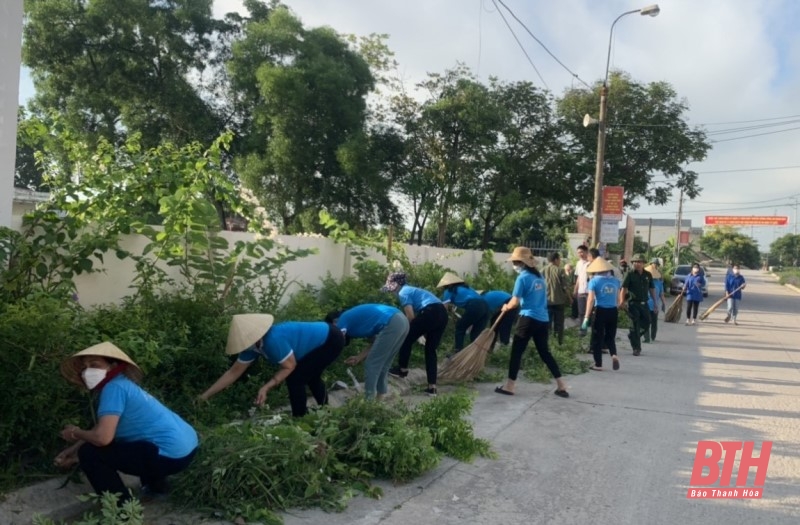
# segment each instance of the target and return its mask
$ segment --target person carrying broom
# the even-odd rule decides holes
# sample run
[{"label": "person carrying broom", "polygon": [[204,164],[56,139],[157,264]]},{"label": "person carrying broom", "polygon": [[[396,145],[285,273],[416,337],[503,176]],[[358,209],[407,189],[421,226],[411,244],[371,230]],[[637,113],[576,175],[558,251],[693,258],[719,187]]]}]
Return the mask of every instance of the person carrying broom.
[{"label": "person carrying broom", "polygon": [[437,285],[437,288],[444,289],[442,299],[445,304],[450,304],[463,309],[463,313],[456,323],[455,331],[454,354],[463,349],[467,329],[470,328],[470,342],[474,342],[486,326],[489,317],[488,306],[484,298],[466,284],[463,279],[451,272],[446,272]]},{"label": "person carrying broom", "polygon": [[556,395],[565,398],[569,397],[557,363],[549,351],[549,320],[547,308],[547,293],[545,280],[536,268],[536,262],[530,249],[526,247],[516,247],[508,260],[518,274],[512,294],[512,298],[501,307],[504,312],[520,307],[520,317],[513,340],[509,365],[508,379],[503,386],[496,387],[495,392],[506,395],[514,395],[517,376],[521,366],[522,356],[532,337],[540,357],[550,371],[557,383]]},{"label": "person carrying broom", "polygon": [[505,291],[499,290],[493,290],[480,293],[488,305],[489,313],[491,317],[488,325],[494,325],[502,313],[503,317],[499,320],[492,345],[492,349],[498,341],[503,346],[509,346],[511,341],[511,334],[514,324],[517,319],[519,311],[519,307],[503,312],[502,306],[511,300],[512,295]]},{"label": "person carrying broom", "polygon": [[[607,347],[611,356],[613,370],[618,370],[620,365],[615,341],[618,319],[617,299],[620,287],[620,282],[614,275],[613,268],[604,258],[597,258],[586,268],[590,278],[587,288],[588,292],[586,314],[581,326],[583,330],[587,329],[591,323],[592,329],[590,343],[590,348],[594,358],[594,365],[589,368],[593,370],[602,371],[602,348]],[[591,322],[593,308],[595,313]]]},{"label": "person carrying broom", "polygon": [[648,306],[650,317],[649,333],[644,333],[644,343],[655,341],[658,329],[658,311],[660,307],[662,312],[666,312],[666,299],[664,291],[664,286],[662,276],[658,268],[658,259],[655,259],[644,269],[652,275],[655,288],[655,302],[652,296],[648,297]]}]

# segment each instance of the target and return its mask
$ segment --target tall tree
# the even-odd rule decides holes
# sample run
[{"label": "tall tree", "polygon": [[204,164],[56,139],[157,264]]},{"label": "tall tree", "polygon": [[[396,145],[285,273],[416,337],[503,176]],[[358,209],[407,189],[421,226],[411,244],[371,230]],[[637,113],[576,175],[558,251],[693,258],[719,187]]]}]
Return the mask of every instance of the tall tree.
[{"label": "tall tree", "polygon": [[194,140],[210,142],[221,132],[221,126],[218,117],[192,81],[192,77],[202,74],[211,46],[209,37],[218,27],[211,15],[212,0],[24,0],[25,19],[22,62],[31,69],[36,92],[32,106],[39,113],[57,112],[73,134],[81,134],[95,143],[100,137],[116,144],[131,132],[139,132],[143,145],[152,146],[166,139],[184,143]]},{"label": "tall tree", "polygon": [[14,186],[18,188],[24,188],[36,191],[46,190],[43,178],[44,171],[37,161],[35,155],[36,150],[40,147],[40,142],[41,130],[36,129],[38,124],[34,119],[29,119],[24,107],[20,107],[18,111],[16,157],[14,180]]},{"label": "tall tree", "polygon": [[770,246],[770,256],[778,260],[780,265],[789,266],[800,266],[800,235],[791,234],[787,234],[772,242]]},{"label": "tall tree", "polygon": [[238,164],[241,179],[258,197],[285,231],[305,230],[304,215],[315,216],[320,208],[326,208],[336,219],[348,221],[351,226],[367,226],[397,213],[388,198],[387,173],[375,156],[387,153],[380,139],[366,135],[366,97],[375,84],[367,62],[345,39],[329,27],[307,29],[286,7],[277,6],[268,11],[257,11],[243,26],[243,38],[234,44],[232,58],[229,64],[233,84],[239,95],[252,109],[254,128],[248,142],[252,152]]},{"label": "tall tree", "polygon": [[740,233],[729,227],[716,227],[704,233],[699,242],[700,248],[709,254],[731,262],[742,264],[751,268],[758,268],[760,264],[761,258],[757,243],[751,238]]},{"label": "tall tree", "polygon": [[[703,131],[689,126],[685,121],[688,102],[678,99],[675,90],[666,82],[639,84],[622,72],[613,72],[609,80],[604,184],[625,186],[625,207],[634,208],[637,198],[644,198],[649,204],[665,204],[676,187],[683,189],[686,196],[692,200],[703,190],[697,184],[697,173],[685,168],[686,163],[702,161],[711,147]],[[572,170],[568,173],[564,182],[575,189],[574,202],[586,210],[592,210],[596,152],[597,128],[583,128],[582,121],[585,114],[596,115],[599,104],[599,89],[576,89],[566,92],[558,102],[558,113],[562,117],[564,126],[571,136],[570,146]],[[654,185],[654,178],[667,178],[667,184]]]}]

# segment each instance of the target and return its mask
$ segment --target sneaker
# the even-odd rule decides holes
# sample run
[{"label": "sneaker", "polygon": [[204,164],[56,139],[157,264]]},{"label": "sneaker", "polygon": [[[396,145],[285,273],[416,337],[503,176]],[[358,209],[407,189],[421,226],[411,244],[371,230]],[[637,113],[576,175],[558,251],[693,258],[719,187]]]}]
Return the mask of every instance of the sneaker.
[{"label": "sneaker", "polygon": [[633,355],[636,356],[640,356],[641,353],[641,349],[633,349]]},{"label": "sneaker", "polygon": [[735,326],[736,324],[738,327],[738,321],[734,318],[733,321]]},{"label": "sneaker", "polygon": [[686,326],[689,326],[691,323],[689,319],[687,319],[685,323]]},{"label": "sneaker", "polygon": [[731,315],[729,314],[727,314],[724,320],[725,323],[728,323],[731,319]]},{"label": "sneaker", "polygon": [[389,374],[394,377],[401,378],[405,378],[408,374],[408,370],[404,371],[398,366],[399,367],[391,367],[389,370]]},{"label": "sneaker", "polygon": [[437,395],[437,388],[435,387],[429,387],[424,390],[424,393],[431,397],[436,397]]}]

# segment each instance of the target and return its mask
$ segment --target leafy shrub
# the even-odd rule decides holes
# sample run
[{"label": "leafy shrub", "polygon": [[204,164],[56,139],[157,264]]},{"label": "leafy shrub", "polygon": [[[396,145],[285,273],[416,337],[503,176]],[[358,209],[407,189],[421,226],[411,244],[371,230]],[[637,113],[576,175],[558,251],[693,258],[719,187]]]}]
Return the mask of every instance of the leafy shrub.
[{"label": "leafy shrub", "polygon": [[411,416],[413,423],[429,430],[433,441],[434,447],[445,454],[461,461],[469,462],[473,460],[475,456],[494,457],[490,442],[484,439],[479,439],[474,436],[472,425],[466,418],[470,413],[473,405],[473,396],[464,392],[457,395],[440,396],[416,407]]},{"label": "leafy shrub", "polygon": [[[72,525],[144,525],[144,510],[140,502],[134,498],[118,506],[118,495],[106,492],[101,496],[93,494],[78,497],[83,501],[93,501],[100,504],[100,515],[93,512],[86,513],[80,519],[68,521]],[[55,525],[55,522],[51,519],[36,515],[33,520],[33,525]],[[61,521],[60,525],[66,525],[65,521]]]}]

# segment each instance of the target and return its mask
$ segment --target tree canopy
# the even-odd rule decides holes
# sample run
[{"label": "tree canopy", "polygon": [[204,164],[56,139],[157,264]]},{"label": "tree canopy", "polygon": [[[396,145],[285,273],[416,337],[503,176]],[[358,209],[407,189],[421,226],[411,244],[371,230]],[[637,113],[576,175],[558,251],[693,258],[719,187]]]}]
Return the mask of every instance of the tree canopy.
[{"label": "tree canopy", "polygon": [[750,268],[758,268],[760,265],[761,258],[757,243],[751,238],[740,233],[729,227],[716,227],[704,233],[700,240],[700,248],[709,254],[734,263],[741,264]]}]

